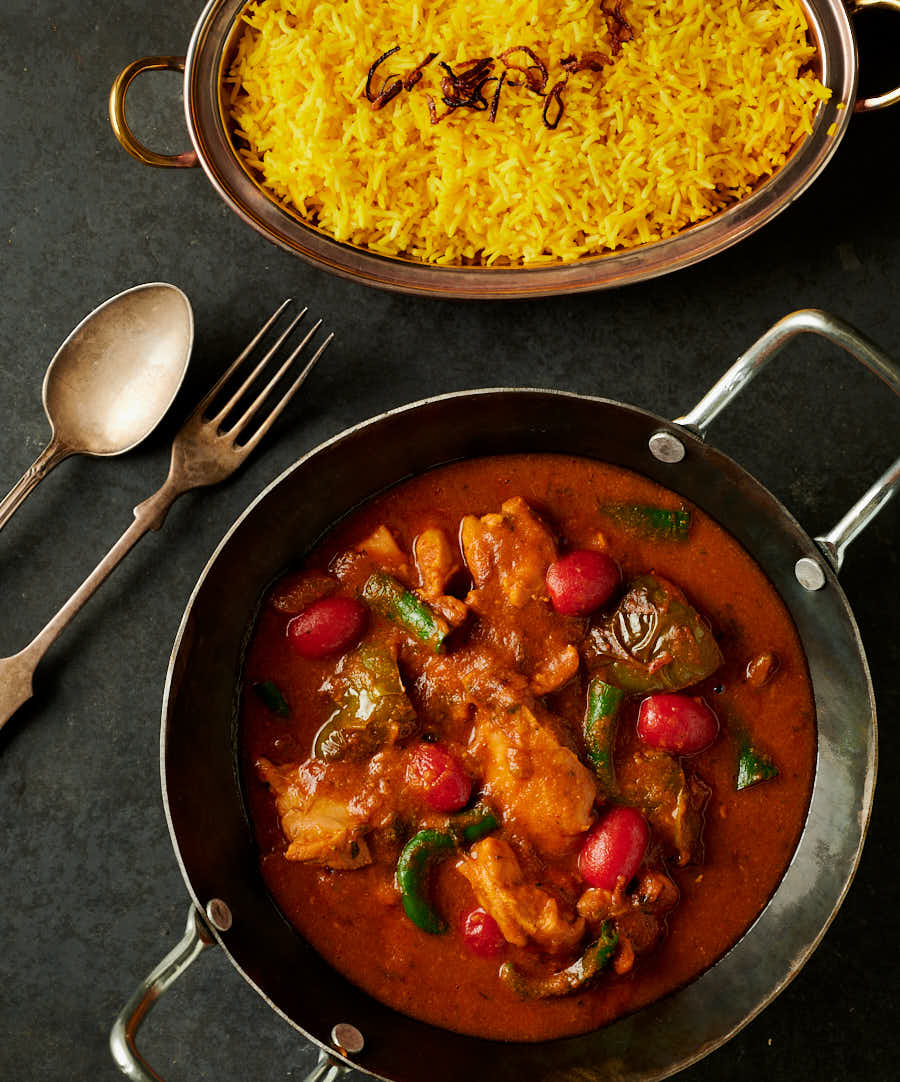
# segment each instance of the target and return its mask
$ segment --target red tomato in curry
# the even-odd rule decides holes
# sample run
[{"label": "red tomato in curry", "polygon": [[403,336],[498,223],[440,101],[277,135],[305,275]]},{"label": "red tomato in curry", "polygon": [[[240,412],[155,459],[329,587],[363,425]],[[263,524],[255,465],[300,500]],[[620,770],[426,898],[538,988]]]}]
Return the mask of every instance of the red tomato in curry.
[{"label": "red tomato in curry", "polygon": [[354,599],[343,597],[328,597],[311,603],[302,613],[291,619],[287,626],[287,635],[293,649],[300,657],[321,658],[344,651],[360,638],[367,619],[366,607]]},{"label": "red tomato in curry", "polygon": [[625,806],[616,806],[606,813],[591,830],[579,854],[578,865],[582,878],[592,887],[613,891],[620,883],[623,887],[635,876],[643,861],[649,838],[649,829],[643,816],[633,808]]},{"label": "red tomato in curry", "polygon": [[452,812],[463,808],[468,802],[472,788],[472,781],[457,758],[438,744],[422,743],[416,747],[411,756],[407,769],[407,777],[414,786],[421,790],[426,804],[435,811]]},{"label": "red tomato in curry", "polygon": [[474,953],[484,958],[495,958],[502,954],[505,946],[505,941],[496,920],[482,908],[477,908],[464,915],[461,925],[462,936],[469,949]]},{"label": "red tomato in curry", "polygon": [[605,605],[614,595],[620,585],[621,577],[619,567],[613,559],[604,553],[591,550],[578,550],[569,553],[549,566],[546,578],[548,589],[554,609],[561,614],[573,616],[584,616]]},{"label": "red tomato in curry", "polygon": [[659,693],[644,699],[640,706],[637,725],[638,735],[645,744],[679,755],[694,755],[708,748],[716,739],[719,729],[718,719],[704,700],[677,693]]}]

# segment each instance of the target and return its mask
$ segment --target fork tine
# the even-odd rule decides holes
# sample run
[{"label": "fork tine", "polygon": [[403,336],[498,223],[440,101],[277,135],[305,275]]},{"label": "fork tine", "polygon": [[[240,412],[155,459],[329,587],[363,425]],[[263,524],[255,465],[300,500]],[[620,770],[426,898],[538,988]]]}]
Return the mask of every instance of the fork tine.
[{"label": "fork tine", "polygon": [[195,407],[192,416],[196,417],[201,415],[227,381],[237,370],[286,308],[293,302],[293,298],[286,298],[264,324],[243,350]]},{"label": "fork tine", "polygon": [[[227,416],[251,385],[260,375],[309,309],[304,307],[279,336],[271,347],[263,356],[237,389],[215,415],[209,418],[209,423],[217,427],[221,425]],[[248,352],[245,348],[244,355]]]},{"label": "fork tine", "polygon": [[248,454],[252,451],[278,418],[291,399],[304,382],[334,337],[334,333],[330,333],[323,342],[292,385],[272,410],[269,415],[248,441],[238,449],[244,454]]},{"label": "fork tine", "polygon": [[[242,432],[274,387],[289,368],[323,323],[320,318],[307,333],[299,344],[290,354],[259,394],[237,421],[221,434],[235,439]],[[268,359],[283,339],[281,339],[267,356]]]}]

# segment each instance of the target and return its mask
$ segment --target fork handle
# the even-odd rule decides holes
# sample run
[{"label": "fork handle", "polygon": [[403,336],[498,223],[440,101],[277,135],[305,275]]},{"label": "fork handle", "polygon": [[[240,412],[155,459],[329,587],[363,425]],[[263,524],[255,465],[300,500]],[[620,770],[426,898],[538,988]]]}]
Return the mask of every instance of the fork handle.
[{"label": "fork handle", "polygon": [[74,452],[54,437],[20,479],[0,502],[0,529],[4,525],[38,483],[58,464]]},{"label": "fork handle", "polygon": [[95,592],[147,531],[160,528],[171,505],[186,489],[175,481],[170,476],[157,492],[137,506],[134,511],[135,519],[90,574],[32,641],[22,651],[8,658],[0,659],[0,729],[20,706],[32,696],[32,678],[38,664],[50,647]]}]

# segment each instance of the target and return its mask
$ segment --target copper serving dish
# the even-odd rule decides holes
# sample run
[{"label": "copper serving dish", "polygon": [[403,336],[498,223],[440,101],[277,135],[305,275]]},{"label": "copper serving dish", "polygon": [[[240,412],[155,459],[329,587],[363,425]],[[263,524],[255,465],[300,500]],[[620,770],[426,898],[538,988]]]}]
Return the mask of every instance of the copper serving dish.
[{"label": "copper serving dish", "polygon": [[[196,24],[186,56],[144,57],[128,65],[116,79],[110,94],[110,118],[115,134],[125,149],[144,164],[179,168],[201,166],[217,192],[241,218],[269,240],[308,261],[345,278],[394,291],[451,298],[507,298],[572,293],[614,287],[653,278],[693,264],[726,249],[763,226],[801,194],[825,167],[843,137],[853,112],[868,112],[900,102],[900,87],[876,97],[857,100],[858,58],[851,14],[878,7],[900,12],[900,0],[815,0],[803,0],[811,37],[818,49],[818,77],[833,93],[830,101],[819,106],[812,133],[796,149],[786,164],[756,191],[720,213],[668,239],[617,252],[549,266],[506,268],[440,266],[380,255],[363,248],[339,242],[282,207],[243,166],[233,145],[220,93],[245,0],[210,0]],[[127,89],[138,74],[155,69],[184,71],[184,107],[193,150],[165,156],[142,145],[129,129],[124,115]]]}]

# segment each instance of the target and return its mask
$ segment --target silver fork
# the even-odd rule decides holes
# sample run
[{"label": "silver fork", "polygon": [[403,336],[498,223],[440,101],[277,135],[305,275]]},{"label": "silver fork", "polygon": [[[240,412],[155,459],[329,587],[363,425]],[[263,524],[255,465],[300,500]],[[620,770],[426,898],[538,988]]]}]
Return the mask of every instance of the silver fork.
[{"label": "silver fork", "polygon": [[0,728],[32,694],[32,677],[40,660],[71,620],[145,533],[160,529],[171,506],[179,496],[191,489],[218,483],[233,473],[257,446],[310,373],[334,336],[328,335],[260,425],[243,444],[236,443],[277,385],[322,325],[319,319],[280,365],[257,396],[243,410],[238,419],[224,428],[227,419],[244,399],[250,387],[282,349],[289,336],[306,313],[306,307],[294,317],[224,405],[208,418],[203,415],[229,379],[237,373],[292,301],[283,302],[195,408],[174,439],[168,476],[160,489],[134,509],[134,521],[77,590],[25,649],[14,655],[0,660]]}]

